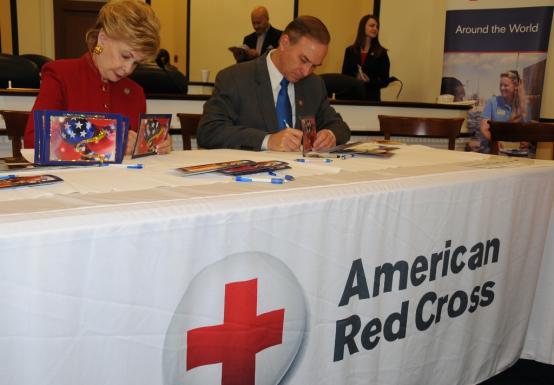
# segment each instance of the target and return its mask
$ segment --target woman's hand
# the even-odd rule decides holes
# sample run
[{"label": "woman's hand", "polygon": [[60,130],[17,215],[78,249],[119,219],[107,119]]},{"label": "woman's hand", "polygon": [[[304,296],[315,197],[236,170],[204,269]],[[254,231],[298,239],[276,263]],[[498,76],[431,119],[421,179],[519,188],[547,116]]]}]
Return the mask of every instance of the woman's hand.
[{"label": "woman's hand", "polygon": [[[157,146],[156,149],[157,154],[163,155],[168,154],[172,151],[172,143],[171,136],[167,135],[166,139]],[[125,155],[132,155],[135,145],[137,138],[137,134],[134,130],[129,130],[127,142],[125,151]]]},{"label": "woman's hand", "polygon": [[157,154],[163,155],[168,154],[172,151],[172,144],[171,135],[168,134],[165,140],[158,145],[156,151],[157,149]]},{"label": "woman's hand", "polygon": [[369,78],[367,74],[364,73],[362,68],[359,64],[358,67],[358,71],[356,77],[356,79],[360,80],[364,82],[369,82]]},{"label": "woman's hand", "polygon": [[125,151],[125,155],[132,155],[133,150],[135,146],[136,138],[137,140],[137,135],[135,131],[131,130],[128,131],[128,136]]}]

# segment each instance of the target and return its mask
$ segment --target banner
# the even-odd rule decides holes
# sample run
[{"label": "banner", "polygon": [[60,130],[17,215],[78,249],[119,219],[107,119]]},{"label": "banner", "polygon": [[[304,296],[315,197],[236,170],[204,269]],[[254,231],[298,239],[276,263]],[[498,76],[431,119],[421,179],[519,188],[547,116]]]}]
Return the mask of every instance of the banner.
[{"label": "banner", "polygon": [[[488,120],[525,122],[539,119],[554,1],[536,1],[520,2],[490,0],[486,1],[470,1],[450,0],[447,4],[445,38],[443,76],[440,93],[454,95],[454,102],[474,102],[474,107],[468,115],[468,130],[473,134],[466,146],[466,150],[490,153]],[[500,151],[514,155],[534,156],[534,148],[525,143],[501,144]]]}]

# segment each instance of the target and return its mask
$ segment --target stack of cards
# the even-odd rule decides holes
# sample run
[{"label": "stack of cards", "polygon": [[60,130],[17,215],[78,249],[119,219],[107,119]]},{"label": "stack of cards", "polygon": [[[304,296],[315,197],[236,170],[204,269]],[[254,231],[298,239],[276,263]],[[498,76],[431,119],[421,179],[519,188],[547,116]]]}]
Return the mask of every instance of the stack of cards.
[{"label": "stack of cards", "polygon": [[5,189],[23,187],[29,187],[62,182],[62,179],[54,175],[45,174],[43,175],[30,175],[22,176],[10,175],[0,176],[0,189]]},{"label": "stack of cards", "polygon": [[250,160],[233,160],[235,161],[222,162],[190,166],[178,168],[179,171],[183,172],[185,176],[194,175],[205,173],[218,172],[227,175],[235,176],[253,174],[263,172],[275,171],[290,168],[287,162],[277,161],[274,160],[270,161],[255,162]]},{"label": "stack of cards", "polygon": [[[85,165],[107,163],[121,163],[123,159],[129,126],[128,119],[119,114],[103,113],[56,111],[34,111],[35,133],[35,165]],[[140,118],[136,141],[134,145],[133,158],[157,153],[157,147],[168,138],[171,119],[172,114],[142,114]]]},{"label": "stack of cards", "polygon": [[128,120],[119,114],[80,112],[48,111],[36,110],[34,114],[35,136],[35,165],[86,165],[104,163],[121,163],[123,158],[128,126]]},{"label": "stack of cards", "polygon": [[156,154],[157,152],[157,147],[166,140],[169,134],[169,131],[172,114],[141,114],[139,121],[139,127],[137,133],[137,137],[132,156],[134,158]]}]

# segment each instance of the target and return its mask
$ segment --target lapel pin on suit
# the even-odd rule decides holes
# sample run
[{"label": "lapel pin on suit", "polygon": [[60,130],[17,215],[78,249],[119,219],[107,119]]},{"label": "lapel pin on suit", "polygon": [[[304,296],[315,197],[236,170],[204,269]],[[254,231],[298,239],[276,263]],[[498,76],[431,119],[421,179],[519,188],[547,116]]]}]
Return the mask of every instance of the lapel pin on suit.
[{"label": "lapel pin on suit", "polygon": [[300,117],[304,115],[303,110],[304,103],[302,99],[298,99],[297,102],[298,107],[296,109],[296,114],[295,112],[296,118],[296,122],[295,127],[299,127],[297,123],[301,121]]}]

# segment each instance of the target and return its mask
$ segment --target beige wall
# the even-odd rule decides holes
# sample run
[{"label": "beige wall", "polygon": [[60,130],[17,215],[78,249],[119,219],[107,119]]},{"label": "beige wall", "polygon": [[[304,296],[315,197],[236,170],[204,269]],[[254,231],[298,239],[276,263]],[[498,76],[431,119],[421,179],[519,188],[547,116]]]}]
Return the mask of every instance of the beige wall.
[{"label": "beige wall", "polygon": [[[170,52],[172,64],[176,65],[182,72],[186,72],[186,23],[187,17],[186,0],[152,0],[152,7],[162,22],[161,37],[161,47],[166,49]],[[173,61],[177,55],[177,62]]]},{"label": "beige wall", "polygon": [[0,0],[0,35],[1,41],[2,53],[12,53],[11,30],[11,21],[10,0]]},{"label": "beige wall", "polygon": [[554,28],[551,26],[551,34],[550,32],[548,55],[546,64],[545,75],[541,108],[541,117],[554,119]]},{"label": "beige wall", "polygon": [[[409,101],[434,102],[440,90],[440,85],[442,74],[444,35],[446,15],[445,13],[446,7],[444,0],[420,0],[416,2],[407,2],[403,0],[387,0],[381,2],[380,23],[381,21],[380,39],[383,46],[387,48],[391,63],[391,75],[401,79],[404,87],[398,100]],[[387,89],[383,91],[383,100],[396,100],[398,85],[392,85]]]},{"label": "beige wall", "polygon": [[[250,10],[256,5],[264,5],[270,10],[270,23],[277,28],[283,29],[293,17],[293,2],[278,0],[233,0],[219,1],[192,0],[191,11],[193,18],[191,26],[191,48],[190,71],[191,81],[200,81],[200,69],[207,69],[211,71],[211,82],[219,70],[235,63],[231,53],[226,49],[230,46],[240,45],[244,36],[253,32],[250,21]],[[373,0],[349,0],[346,5],[335,0],[299,0],[299,14],[310,14],[319,16],[330,30],[332,37],[329,53],[322,67],[318,69],[318,73],[331,72],[340,72],[345,48],[353,42],[359,17],[373,11]],[[178,54],[178,68],[186,73],[186,0],[152,0],[152,6],[162,21],[162,46],[170,51],[172,55]],[[208,38],[216,31],[217,36]],[[346,24],[350,28],[343,28]]]},{"label": "beige wall", "polygon": [[55,54],[54,42],[53,19],[53,0],[17,0],[19,52],[23,54],[31,53],[44,55],[48,57],[54,58]]},{"label": "beige wall", "polygon": [[316,16],[322,20],[330,31],[332,37],[328,54],[322,66],[316,70],[317,73],[330,73],[341,72],[345,48],[353,43],[355,38],[359,21],[362,15],[373,13],[373,0],[349,0],[345,1],[335,0],[299,0],[299,15],[312,15]]},{"label": "beige wall", "polygon": [[210,81],[214,80],[216,72],[235,63],[232,53],[228,51],[228,47],[242,45],[244,36],[253,32],[250,17],[251,10],[257,5],[263,5],[268,9],[270,16],[270,22],[274,27],[282,30],[292,20],[294,11],[293,0],[192,0],[191,13],[192,17],[190,47],[190,81],[201,81],[201,69],[207,69],[211,72]]}]

